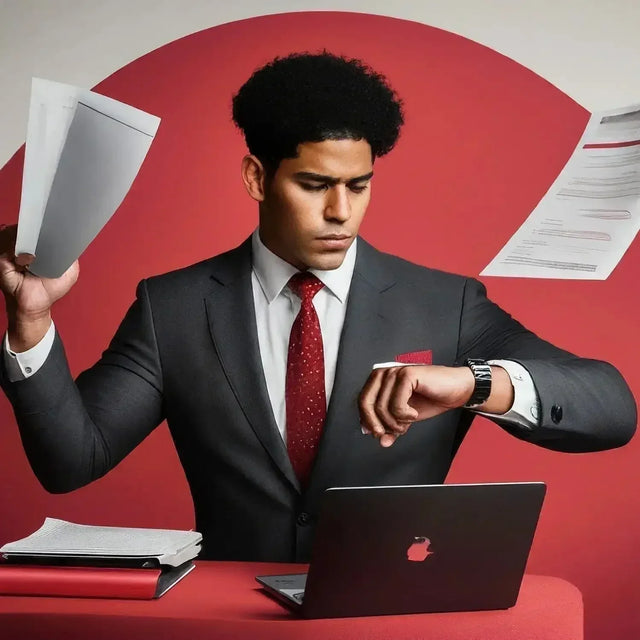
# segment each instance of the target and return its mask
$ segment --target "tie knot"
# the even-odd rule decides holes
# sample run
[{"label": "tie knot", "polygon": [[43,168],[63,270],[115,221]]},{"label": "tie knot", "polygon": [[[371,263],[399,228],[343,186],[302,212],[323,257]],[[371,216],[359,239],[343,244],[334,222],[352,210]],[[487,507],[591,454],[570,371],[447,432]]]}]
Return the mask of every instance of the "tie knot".
[{"label": "tie knot", "polygon": [[294,274],[290,279],[288,283],[290,289],[304,302],[308,302],[312,300],[315,295],[324,285],[316,276],[307,271]]}]

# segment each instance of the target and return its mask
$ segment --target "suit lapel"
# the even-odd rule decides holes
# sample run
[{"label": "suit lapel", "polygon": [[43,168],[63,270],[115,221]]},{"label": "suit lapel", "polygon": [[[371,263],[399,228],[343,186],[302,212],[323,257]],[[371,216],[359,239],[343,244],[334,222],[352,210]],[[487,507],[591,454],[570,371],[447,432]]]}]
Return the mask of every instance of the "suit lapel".
[{"label": "suit lapel", "polygon": [[339,347],[335,378],[321,442],[311,478],[310,493],[316,488],[334,486],[343,468],[342,458],[348,447],[350,438],[360,436],[359,416],[357,406],[358,394],[371,371],[372,363],[377,362],[388,350],[387,338],[390,334],[392,321],[385,309],[383,293],[395,285],[395,280],[383,267],[376,250],[359,238],[357,258],[349,294],[344,324]]},{"label": "suit lapel", "polygon": [[251,282],[251,238],[236,249],[224,255],[215,265],[212,276],[214,291],[206,300],[207,315],[213,342],[230,385],[243,411],[256,435],[275,464],[297,491],[301,490],[292,467],[283,441],[277,427],[268,395],[259,349]]},{"label": "suit lapel", "polygon": [[[343,468],[342,459],[351,437],[359,435],[358,394],[371,370],[372,363],[388,357],[387,337],[392,333],[393,319],[387,309],[384,293],[393,287],[395,279],[384,267],[376,250],[359,237],[358,251],[339,348],[334,384],[325,424],[308,491],[312,495],[315,489],[335,485]],[[251,283],[251,238],[236,249],[222,256],[215,264],[212,276],[214,291],[206,300],[207,315],[213,342],[230,385],[254,432],[277,467],[299,493],[300,486],[290,462],[286,447],[278,430],[269,399],[260,356]]]}]

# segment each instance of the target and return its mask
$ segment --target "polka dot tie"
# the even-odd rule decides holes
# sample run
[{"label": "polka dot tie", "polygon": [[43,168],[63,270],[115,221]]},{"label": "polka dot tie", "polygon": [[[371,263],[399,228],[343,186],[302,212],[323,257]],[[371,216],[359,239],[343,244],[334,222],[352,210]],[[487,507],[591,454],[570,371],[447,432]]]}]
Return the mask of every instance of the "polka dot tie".
[{"label": "polka dot tie", "polygon": [[285,390],[286,410],[287,446],[291,463],[303,488],[307,485],[326,416],[326,404],[323,345],[319,321],[312,300],[316,293],[324,286],[314,275],[307,272],[302,272],[294,275],[289,281],[289,287],[301,300],[301,307],[292,327],[289,342]]}]

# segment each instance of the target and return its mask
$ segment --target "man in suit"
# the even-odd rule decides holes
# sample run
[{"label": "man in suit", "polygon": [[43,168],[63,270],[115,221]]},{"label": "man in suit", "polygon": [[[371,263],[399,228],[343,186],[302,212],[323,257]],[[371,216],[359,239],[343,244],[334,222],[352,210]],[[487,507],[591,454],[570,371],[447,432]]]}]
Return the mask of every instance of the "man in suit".
[{"label": "man in suit", "polygon": [[191,489],[205,558],[275,561],[307,560],[322,493],[329,486],[441,483],[476,411],[489,416],[515,436],[558,451],[588,451],[620,446],[632,436],[636,420],[635,402],[617,370],[603,362],[578,358],[536,337],[485,297],[484,286],[474,280],[421,267],[375,250],[356,235],[369,201],[374,160],[394,147],[403,119],[401,103],[384,79],[361,62],[323,54],[279,58],[254,73],[234,98],[234,121],[243,131],[249,150],[242,163],[242,177],[249,195],[258,203],[259,227],[240,247],[195,265],[141,282],[134,302],[100,362],[73,381],[50,314],[51,304],[69,290],[77,277],[77,264],[58,280],[43,280],[22,269],[9,249],[11,230],[4,230],[1,285],[6,297],[9,322],[0,381],[13,405],[27,455],[42,484],[52,492],[69,491],[104,475],[166,418]]}]

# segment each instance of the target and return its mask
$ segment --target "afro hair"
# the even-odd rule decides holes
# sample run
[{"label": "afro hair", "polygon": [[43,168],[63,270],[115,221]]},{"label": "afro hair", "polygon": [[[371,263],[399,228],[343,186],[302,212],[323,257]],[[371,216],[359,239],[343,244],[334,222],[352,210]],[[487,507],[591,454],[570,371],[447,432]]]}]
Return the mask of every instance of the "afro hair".
[{"label": "afro hair", "polygon": [[364,139],[369,143],[374,158],[385,155],[395,146],[403,121],[402,102],[384,78],[359,59],[347,59],[325,51],[319,54],[295,53],[283,58],[278,57],[254,72],[234,97],[232,102],[233,120],[244,135],[249,150],[270,170],[275,170],[282,159],[297,157],[298,144],[332,139]]}]

